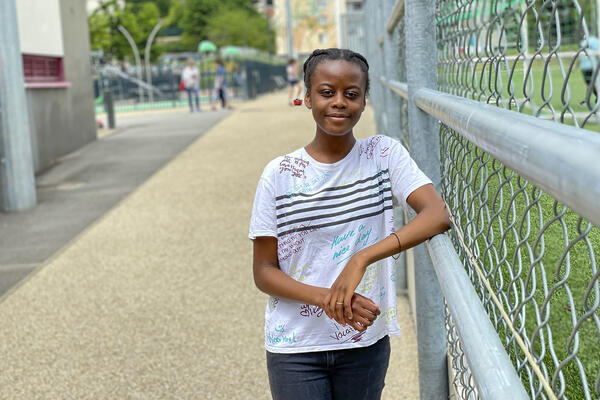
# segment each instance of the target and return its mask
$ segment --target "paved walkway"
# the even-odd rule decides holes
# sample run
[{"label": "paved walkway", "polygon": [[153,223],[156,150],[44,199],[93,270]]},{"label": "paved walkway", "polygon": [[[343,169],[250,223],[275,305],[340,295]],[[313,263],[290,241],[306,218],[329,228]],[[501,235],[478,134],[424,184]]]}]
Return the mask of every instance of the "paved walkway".
[{"label": "paved walkway", "polygon": [[[254,287],[251,270],[251,243],[247,238],[248,223],[256,182],[266,162],[276,156],[306,144],[313,136],[314,122],[306,109],[286,106],[286,93],[276,93],[238,106],[234,113],[215,126],[57,253],[0,302],[0,399],[270,399],[264,362],[263,321],[266,296]],[[399,309],[404,336],[392,340],[392,359],[384,399],[418,399],[418,386],[415,337],[407,301],[402,298]],[[357,136],[366,136],[375,131],[372,116],[368,111],[357,128]]]}]

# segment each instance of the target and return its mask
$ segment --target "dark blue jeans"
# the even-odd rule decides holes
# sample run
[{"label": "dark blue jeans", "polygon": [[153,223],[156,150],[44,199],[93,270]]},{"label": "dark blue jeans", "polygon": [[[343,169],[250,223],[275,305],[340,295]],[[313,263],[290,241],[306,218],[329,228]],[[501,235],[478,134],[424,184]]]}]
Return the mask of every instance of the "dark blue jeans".
[{"label": "dark blue jeans", "polygon": [[196,110],[200,112],[199,97],[199,90],[196,88],[186,88],[188,99],[190,111],[191,113],[194,110],[193,105],[192,97],[194,97],[195,101]]},{"label": "dark blue jeans", "polygon": [[267,351],[267,366],[271,391],[274,400],[374,400],[380,399],[388,366],[390,354],[389,336],[385,336],[376,343],[367,347],[344,350],[289,354],[271,353]]}]

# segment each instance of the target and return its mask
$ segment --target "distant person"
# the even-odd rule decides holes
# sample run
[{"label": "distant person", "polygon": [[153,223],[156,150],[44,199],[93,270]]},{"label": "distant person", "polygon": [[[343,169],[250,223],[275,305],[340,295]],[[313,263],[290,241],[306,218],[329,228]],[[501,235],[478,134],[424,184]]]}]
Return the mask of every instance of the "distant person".
[{"label": "distant person", "polygon": [[182,72],[182,78],[183,85],[187,93],[190,111],[190,114],[194,112],[192,97],[194,97],[196,110],[199,112],[201,111],[200,107],[199,98],[199,82],[200,74],[198,69],[195,65],[194,60],[189,57]]},{"label": "distant person", "polygon": [[[594,72],[598,65],[598,57],[597,52],[599,48],[598,38],[591,36],[589,38],[582,40],[580,44],[582,48],[586,49],[586,53],[580,53],[579,60],[579,66],[582,72],[584,79],[589,91],[590,85],[597,101],[598,96],[596,84],[593,80]],[[585,100],[580,103],[581,105],[587,101]],[[586,92],[586,100],[587,98],[587,90]]]},{"label": "distant person", "polygon": [[[289,59],[288,64],[286,68],[288,82],[290,89],[289,88],[288,105],[294,105],[293,100],[299,99],[302,92],[302,86],[300,82],[298,77],[299,69],[297,63],[295,59]],[[294,97],[294,89],[296,93]]]},{"label": "distant person", "polygon": [[216,72],[214,90],[215,88],[215,95],[212,107],[213,110],[216,110],[216,102],[219,101],[221,102],[222,108],[226,108],[230,109],[232,108],[229,104],[226,87],[227,87],[227,73],[225,68],[221,59],[217,59],[216,62],[217,67]]}]

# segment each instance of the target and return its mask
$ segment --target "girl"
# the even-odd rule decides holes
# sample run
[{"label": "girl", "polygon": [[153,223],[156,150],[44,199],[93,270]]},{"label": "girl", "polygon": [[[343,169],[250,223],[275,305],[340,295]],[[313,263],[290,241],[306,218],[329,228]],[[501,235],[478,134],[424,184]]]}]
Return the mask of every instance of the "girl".
[{"label": "girl", "polygon": [[[354,138],[353,129],[365,107],[369,87],[368,64],[364,56],[345,49],[314,50],[304,64],[305,104],[311,111],[316,124],[315,138],[305,147],[271,161],[266,167],[259,181],[253,209],[249,236],[254,242],[254,279],[258,288],[271,296],[266,309],[265,340],[270,387],[274,400],[380,399],[390,354],[389,336],[397,336],[400,332],[396,317],[395,272],[390,256],[412,247],[449,228],[449,219],[442,199],[399,142],[386,136],[375,136],[362,140]],[[393,227],[393,206],[409,204],[418,215],[396,232]]]}]

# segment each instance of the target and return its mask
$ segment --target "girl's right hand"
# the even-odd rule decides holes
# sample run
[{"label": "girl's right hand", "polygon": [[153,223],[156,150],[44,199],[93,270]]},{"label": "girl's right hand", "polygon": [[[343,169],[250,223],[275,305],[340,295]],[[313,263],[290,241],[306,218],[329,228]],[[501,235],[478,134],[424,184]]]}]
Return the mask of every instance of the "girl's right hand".
[{"label": "girl's right hand", "polygon": [[375,320],[380,313],[379,306],[369,299],[357,293],[354,293],[351,299],[351,307],[355,316],[352,320],[342,321],[338,321],[335,315],[328,312],[329,304],[325,302],[326,295],[328,294],[328,289],[322,288],[319,293],[320,297],[316,304],[318,306],[325,311],[328,317],[343,325],[347,323],[359,332],[365,331],[367,327],[372,325]]}]

